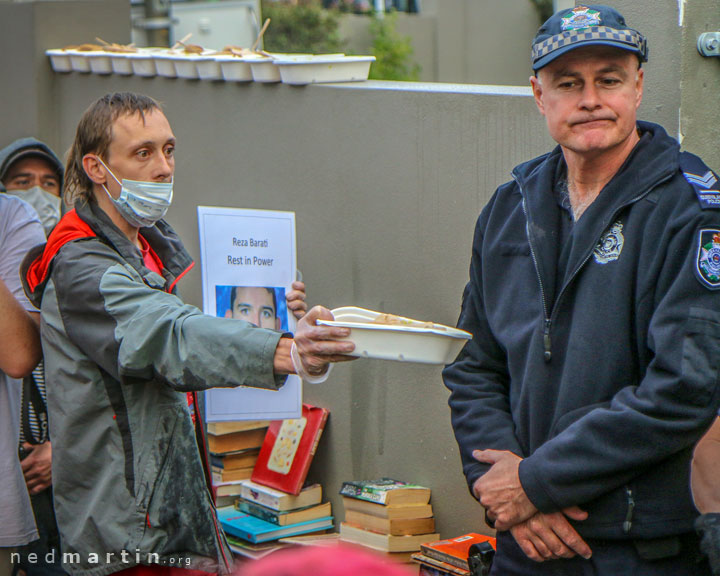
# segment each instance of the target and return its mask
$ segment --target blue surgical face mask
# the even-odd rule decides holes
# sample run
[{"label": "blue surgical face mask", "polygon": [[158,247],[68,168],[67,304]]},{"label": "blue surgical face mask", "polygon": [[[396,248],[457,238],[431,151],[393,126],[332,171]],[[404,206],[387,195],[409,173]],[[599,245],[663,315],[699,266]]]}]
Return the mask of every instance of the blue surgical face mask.
[{"label": "blue surgical face mask", "polygon": [[121,187],[120,198],[114,199],[104,184],[102,185],[112,202],[127,222],[136,227],[148,227],[153,225],[165,215],[172,201],[173,195],[173,182],[151,182],[130,180],[123,178],[121,183],[103,161],[99,157],[97,158]]}]

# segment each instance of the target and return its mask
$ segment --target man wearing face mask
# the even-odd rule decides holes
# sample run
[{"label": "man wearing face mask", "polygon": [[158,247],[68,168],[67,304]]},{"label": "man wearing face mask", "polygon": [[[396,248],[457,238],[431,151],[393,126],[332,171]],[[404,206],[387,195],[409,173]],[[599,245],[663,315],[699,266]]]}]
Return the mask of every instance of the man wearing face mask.
[{"label": "man wearing face mask", "polygon": [[41,331],[48,382],[48,414],[53,437],[53,485],[64,567],[72,576],[105,575],[122,571],[134,576],[196,570],[226,574],[231,570],[231,553],[218,524],[210,493],[201,414],[194,414],[186,394],[216,386],[230,387],[248,385],[278,390],[290,372],[310,381],[322,381],[330,362],[346,360],[354,345],[339,341],[350,331],[315,324],[317,320],[333,318],[325,308],[315,307],[299,321],[294,337],[237,320],[211,317],[184,303],[175,293],[176,282],[194,265],[178,237],[162,218],[173,199],[175,137],[158,103],[146,96],[117,92],[94,101],[80,120],[66,169],[65,199],[74,206],[53,230],[46,245],[30,252],[23,263],[22,275],[27,295],[41,310]]},{"label": "man wearing face mask", "polygon": [[[52,447],[48,435],[44,367],[42,362],[23,380],[20,431],[20,450],[23,472],[30,496],[40,539],[18,549],[21,555],[19,567],[27,576],[54,575],[64,574],[59,561],[59,539],[52,501],[51,478]],[[19,197],[31,205],[38,214],[46,235],[50,233],[59,220],[61,211],[61,192],[64,175],[64,168],[60,160],[50,147],[35,138],[30,137],[17,140],[0,151],[0,182],[5,186],[7,194]],[[34,554],[38,562],[28,562],[28,554]]]},{"label": "man wearing face mask", "polygon": [[21,198],[30,204],[36,210],[47,235],[49,234],[60,219],[61,211],[61,194],[64,172],[63,164],[51,148],[44,143],[32,137],[28,137],[17,140],[0,151],[0,181],[5,186],[7,193]]}]

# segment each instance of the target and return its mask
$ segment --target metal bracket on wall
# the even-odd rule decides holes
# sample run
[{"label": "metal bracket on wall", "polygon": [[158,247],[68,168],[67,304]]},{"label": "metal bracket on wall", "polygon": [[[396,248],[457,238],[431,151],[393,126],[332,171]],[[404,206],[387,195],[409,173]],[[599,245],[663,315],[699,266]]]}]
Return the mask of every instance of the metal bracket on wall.
[{"label": "metal bracket on wall", "polygon": [[697,48],[700,54],[705,57],[720,57],[720,32],[707,32],[699,35],[697,44]]}]

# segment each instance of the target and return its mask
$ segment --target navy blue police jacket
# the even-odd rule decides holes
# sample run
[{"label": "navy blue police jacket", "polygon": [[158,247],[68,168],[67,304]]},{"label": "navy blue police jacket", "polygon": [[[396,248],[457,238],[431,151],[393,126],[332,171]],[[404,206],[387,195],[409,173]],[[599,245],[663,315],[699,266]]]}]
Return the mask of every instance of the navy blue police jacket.
[{"label": "navy blue police jacket", "polygon": [[616,539],[661,537],[690,531],[697,514],[688,485],[692,447],[717,415],[720,396],[717,385],[720,350],[720,199],[716,178],[698,158],[679,150],[678,144],[659,125],[638,122],[641,139],[625,163],[573,227],[567,241],[565,274],[557,274],[559,209],[553,190],[562,153],[560,148],[515,168],[512,181],[500,187],[480,214],[475,231],[469,281],[465,289],[458,326],[474,334],[455,361],[442,372],[449,391],[452,421],[469,487],[490,467],[473,459],[473,449],[509,450],[523,458],[519,470],[521,484],[532,503],[542,512],[553,512],[575,504],[589,512],[588,519],[573,524],[583,537]]}]

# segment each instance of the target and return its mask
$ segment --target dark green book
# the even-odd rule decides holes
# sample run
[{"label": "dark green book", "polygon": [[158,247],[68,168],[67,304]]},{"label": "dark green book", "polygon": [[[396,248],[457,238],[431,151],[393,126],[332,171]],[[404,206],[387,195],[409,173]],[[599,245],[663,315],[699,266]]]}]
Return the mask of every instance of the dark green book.
[{"label": "dark green book", "polygon": [[247,500],[240,498],[236,502],[235,506],[237,510],[256,517],[279,526],[284,526],[297,523],[321,518],[332,515],[331,506],[330,502],[283,512],[279,512],[275,510]]}]

